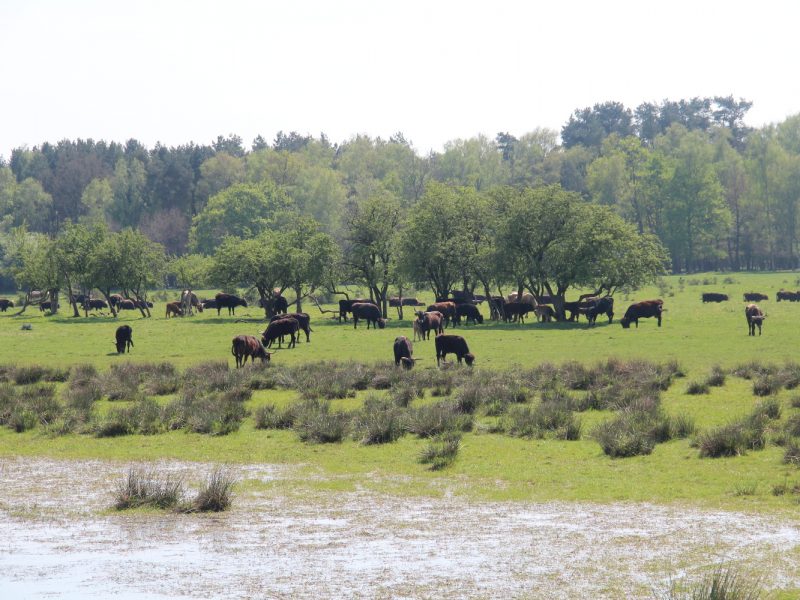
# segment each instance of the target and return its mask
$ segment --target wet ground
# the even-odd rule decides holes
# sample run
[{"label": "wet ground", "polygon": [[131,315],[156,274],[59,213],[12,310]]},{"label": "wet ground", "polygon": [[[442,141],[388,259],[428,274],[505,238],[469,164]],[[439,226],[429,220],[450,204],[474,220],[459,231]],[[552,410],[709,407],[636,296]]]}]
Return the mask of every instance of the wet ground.
[{"label": "wet ground", "polygon": [[[128,464],[92,461],[61,461],[21,458],[0,460],[0,598],[274,598],[409,597],[654,598],[668,587],[670,578],[696,574],[700,566],[722,562],[748,565],[772,589],[800,587],[800,522],[774,517],[637,504],[512,503],[476,502],[457,496],[438,498],[406,498],[369,492],[286,492],[300,476],[294,468],[265,465],[238,466],[235,473],[243,483],[230,511],[216,515],[180,515],[169,513],[109,511],[115,485],[127,472]],[[158,471],[185,475],[187,482],[200,481],[211,469],[210,465],[168,462],[158,463]]]}]

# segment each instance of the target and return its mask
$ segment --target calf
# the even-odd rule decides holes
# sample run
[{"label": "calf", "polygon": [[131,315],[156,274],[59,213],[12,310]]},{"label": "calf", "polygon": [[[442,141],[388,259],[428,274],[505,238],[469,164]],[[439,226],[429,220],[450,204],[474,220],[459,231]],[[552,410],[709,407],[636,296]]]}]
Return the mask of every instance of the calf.
[{"label": "calf", "polygon": [[504,320],[507,322],[513,320],[524,324],[524,318],[528,313],[536,310],[531,304],[518,302],[507,302],[504,306]]},{"label": "calf", "polygon": [[218,293],[215,297],[217,311],[219,316],[222,308],[227,308],[229,316],[231,315],[235,315],[235,308],[238,306],[247,307],[248,305],[244,299],[234,295],[225,293]]},{"label": "calf", "polygon": [[118,354],[126,352],[130,352],[130,348],[134,346],[132,339],[132,328],[128,325],[120,325],[115,332],[115,343]]},{"label": "calf", "polygon": [[296,337],[299,331],[300,327],[297,319],[290,317],[286,317],[270,322],[266,329],[262,334],[262,342],[266,348],[271,347],[272,343],[277,340],[280,348],[282,344],[283,337],[289,335],[291,340],[287,348],[294,348],[296,345]]},{"label": "calf", "polygon": [[548,323],[556,320],[556,314],[554,308],[550,306],[542,304],[537,305],[534,310],[538,321]]},{"label": "calf", "polygon": [[423,332],[422,324],[419,318],[412,320],[413,335],[414,341],[425,339]]},{"label": "calf", "polygon": [[483,317],[476,305],[464,303],[466,304],[458,304],[456,307],[456,316],[455,320],[457,324],[460,324],[462,316],[464,317],[467,325],[471,322],[478,324],[483,324]]},{"label": "calf", "polygon": [[744,301],[750,302],[767,301],[769,296],[761,293],[751,292],[749,293],[744,293],[743,298],[744,296]]},{"label": "calf", "polygon": [[748,324],[749,334],[751,336],[755,336],[755,328],[758,327],[759,337],[762,333],[762,329],[763,321],[766,317],[761,309],[755,304],[748,304],[745,310],[746,319]]},{"label": "calf", "polygon": [[638,318],[645,318],[656,317],[658,322],[658,326],[661,326],[663,307],[663,300],[659,299],[637,302],[629,306],[620,322],[623,328],[628,328],[633,321],[638,329]]},{"label": "calf", "polygon": [[385,329],[386,320],[382,316],[380,309],[376,305],[369,303],[354,303],[351,308],[354,322],[354,329],[356,329],[359,320],[362,319],[367,322],[367,329],[369,329],[371,324],[375,328]]},{"label": "calf", "polygon": [[713,302],[717,303],[726,301],[730,300],[727,294],[718,293],[714,293],[706,292],[708,293],[703,293],[701,298],[703,303]]},{"label": "calf", "polygon": [[413,350],[412,342],[406,336],[400,336],[395,339],[393,347],[395,363],[396,367],[402,364],[405,369],[410,369],[414,366],[415,359],[412,358]]},{"label": "calf", "polygon": [[235,358],[237,368],[244,366],[249,356],[254,363],[255,358],[260,358],[262,362],[266,362],[270,361],[271,353],[267,352],[261,342],[256,337],[248,335],[237,335],[232,340],[232,353]]},{"label": "calf", "polygon": [[181,301],[174,301],[166,304],[166,313],[165,318],[168,318],[176,316],[183,316],[183,310]]},{"label": "calf", "polygon": [[13,309],[14,305],[14,302],[10,300],[4,298],[0,298],[0,312],[6,312],[8,308],[12,307]]},{"label": "calf", "polygon": [[437,367],[440,364],[440,360],[446,362],[445,358],[447,354],[455,354],[460,365],[464,359],[469,367],[473,364],[475,357],[469,350],[467,343],[463,337],[455,335],[448,335],[442,334],[435,337],[435,342],[437,361]]}]

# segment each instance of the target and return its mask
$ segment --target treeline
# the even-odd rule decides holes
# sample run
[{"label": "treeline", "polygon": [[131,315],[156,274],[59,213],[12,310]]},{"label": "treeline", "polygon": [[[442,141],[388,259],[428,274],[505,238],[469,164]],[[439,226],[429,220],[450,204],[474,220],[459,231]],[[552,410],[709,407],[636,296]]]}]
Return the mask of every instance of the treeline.
[{"label": "treeline", "polygon": [[621,286],[638,287],[664,272],[669,261],[663,246],[653,234],[642,234],[609,208],[585,202],[580,195],[556,185],[520,188],[502,186],[481,193],[473,188],[431,182],[411,210],[405,210],[400,200],[384,190],[351,203],[343,215],[338,242],[315,218],[302,214],[277,185],[267,182],[256,184],[236,184],[213,196],[194,221],[190,242],[204,252],[169,257],[162,246],[130,227],[114,233],[104,222],[66,224],[54,237],[17,228],[4,242],[6,272],[25,293],[26,303],[50,300],[51,312],[58,311],[58,298],[67,296],[75,317],[81,315],[80,296],[102,297],[111,305],[111,292],[122,291],[148,317],[148,292],[168,282],[181,288],[198,289],[209,287],[254,292],[269,317],[275,298],[288,290],[298,312],[306,300],[320,294],[349,296],[343,283],[363,285],[387,317],[389,297],[425,287],[444,298],[454,290],[478,291],[487,296],[512,289],[550,296],[558,316],[563,317],[566,294],[579,288],[598,294],[611,294]]},{"label": "treeline", "polygon": [[[432,183],[471,188],[480,195],[507,186],[519,190],[554,185],[578,194],[588,204],[607,206],[642,232],[656,235],[669,252],[673,271],[797,268],[798,264],[798,203],[800,199],[800,114],[775,125],[753,130],[743,124],[751,103],[728,96],[642,104],[632,110],[615,101],[576,110],[559,132],[541,128],[517,137],[504,131],[493,139],[483,136],[448,142],[443,151],[421,156],[399,132],[387,140],[360,135],[336,145],[326,137],[279,133],[271,143],[258,136],[247,149],[239,136],[219,137],[213,144],[147,148],[133,139],[124,144],[78,140],[14,149],[8,162],[0,166],[0,236],[23,224],[27,230],[55,236],[67,222],[105,222],[113,230],[136,227],[172,255],[211,251],[209,243],[230,225],[237,236],[262,227],[258,222],[271,216],[253,212],[242,189],[267,189],[272,211],[289,209],[313,219],[344,248],[349,215],[370,199],[381,198],[399,205],[401,212],[413,211]],[[237,223],[218,223],[214,211],[232,196],[243,203]]]}]

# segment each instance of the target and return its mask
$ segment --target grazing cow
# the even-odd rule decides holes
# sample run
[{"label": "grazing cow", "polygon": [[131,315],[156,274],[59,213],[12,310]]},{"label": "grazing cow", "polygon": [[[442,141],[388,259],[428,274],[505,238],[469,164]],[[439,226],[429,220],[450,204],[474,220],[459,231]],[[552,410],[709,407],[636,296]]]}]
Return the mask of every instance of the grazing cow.
[{"label": "grazing cow", "polygon": [[393,347],[395,363],[396,367],[402,364],[405,369],[411,369],[413,366],[416,359],[412,359],[413,349],[412,343],[406,336],[400,336],[395,339]]},{"label": "grazing cow", "polygon": [[14,302],[10,300],[4,298],[0,298],[0,312],[6,312],[9,307],[14,307]]},{"label": "grazing cow", "polygon": [[199,300],[197,296],[193,293],[191,289],[187,289],[182,291],[180,302],[182,310],[182,314],[185,315],[192,316],[192,310],[197,308],[197,311],[202,313],[204,308],[202,303]]},{"label": "grazing cow", "polygon": [[443,325],[444,319],[443,315],[439,311],[424,312],[419,312],[417,313],[419,325],[422,333],[422,339],[429,339],[431,331],[434,331],[436,335],[443,333],[444,329]]},{"label": "grazing cow", "polygon": [[217,307],[217,303],[215,299],[206,299],[201,302],[201,306],[205,309],[209,310],[218,308]]},{"label": "grazing cow", "polygon": [[285,317],[271,322],[262,334],[262,342],[266,348],[271,347],[272,343],[277,340],[280,349],[284,336],[290,336],[291,340],[287,348],[294,348],[296,345],[296,338],[300,328],[299,323],[295,318],[289,317]]},{"label": "grazing cow", "polygon": [[103,310],[108,309],[108,305],[106,301],[101,299],[88,299],[88,301],[84,301],[82,308],[87,311],[90,310]]},{"label": "grazing cow", "polygon": [[663,307],[663,300],[659,299],[637,302],[629,306],[620,322],[623,328],[628,329],[633,321],[638,329],[638,318],[645,318],[656,317],[658,322],[658,326],[661,326]]},{"label": "grazing cow", "polygon": [[166,304],[166,313],[165,318],[169,318],[173,316],[183,316],[184,313],[183,308],[183,303],[180,301],[174,301]]},{"label": "grazing cow", "polygon": [[761,309],[755,304],[748,304],[745,310],[746,319],[748,324],[749,334],[751,336],[755,336],[755,328],[758,327],[759,337],[762,333],[762,327],[763,321],[766,317]]},{"label": "grazing cow", "polygon": [[267,352],[260,340],[254,336],[246,335],[237,335],[232,340],[232,353],[235,358],[237,368],[244,366],[249,356],[254,364],[255,358],[260,358],[262,362],[266,362],[270,361],[271,353]]},{"label": "grazing cow", "polygon": [[591,307],[591,303],[587,300],[582,301],[577,301],[569,302],[565,301],[563,304],[564,311],[570,313],[570,316],[566,320],[572,322],[579,320],[581,314],[586,314],[587,310]]},{"label": "grazing cow", "polygon": [[235,295],[223,293],[218,293],[215,297],[217,311],[219,316],[222,308],[227,308],[229,316],[231,315],[235,315],[235,308],[238,306],[248,307],[246,300]]},{"label": "grazing cow", "polygon": [[782,290],[776,293],[776,301],[786,300],[790,302],[796,302],[800,301],[800,291],[796,292]]},{"label": "grazing cow", "polygon": [[728,294],[706,292],[702,294],[702,302],[705,303],[713,302],[716,303],[724,302],[729,300]]},{"label": "grazing cow", "polygon": [[371,325],[378,328],[385,329],[386,319],[382,318],[382,314],[380,310],[376,305],[369,303],[354,303],[351,308],[354,324],[354,329],[356,329],[359,319],[364,319],[367,323],[367,329],[369,329]]},{"label": "grazing cow", "polygon": [[751,292],[749,293],[744,293],[743,298],[744,296],[744,301],[750,302],[767,301],[769,296],[761,293]]},{"label": "grazing cow", "polygon": [[437,311],[437,312],[441,313],[444,319],[444,325],[446,328],[451,321],[455,327],[456,307],[455,302],[449,301],[444,302],[438,302],[428,306],[427,308],[427,312]]},{"label": "grazing cow", "polygon": [[347,314],[352,312],[352,308],[353,304],[360,303],[364,303],[375,304],[369,299],[353,299],[347,300],[342,298],[339,302],[339,321],[341,324],[342,320],[347,323]]},{"label": "grazing cow", "polygon": [[[39,304],[39,310],[42,312],[49,310],[53,307],[53,303],[50,301],[45,301]],[[55,306],[56,309],[60,308],[60,303],[56,303]]]},{"label": "grazing cow", "polygon": [[440,364],[440,360],[446,362],[445,358],[447,354],[455,354],[460,365],[464,359],[469,367],[473,364],[475,357],[469,350],[468,346],[464,338],[460,336],[443,334],[436,336],[435,341],[437,361],[437,367]]},{"label": "grazing cow", "polygon": [[134,304],[136,308],[144,309],[145,308],[153,308],[153,303],[148,301],[140,300],[133,300]]},{"label": "grazing cow", "polygon": [[461,321],[461,317],[464,317],[467,325],[471,322],[478,324],[483,324],[483,317],[476,305],[464,303],[466,304],[458,304],[456,307],[456,315],[455,320],[458,325]]},{"label": "grazing cow", "polygon": [[112,306],[116,307],[118,303],[124,299],[122,295],[118,294],[111,294],[109,297],[109,301],[111,305]]},{"label": "grazing cow", "polygon": [[307,343],[310,343],[310,333],[312,331],[310,324],[310,316],[306,313],[286,313],[288,314],[274,315],[270,320],[270,322],[285,318],[293,318],[298,321],[300,328],[305,334]]},{"label": "grazing cow", "polygon": [[120,325],[115,332],[115,343],[118,354],[126,352],[130,352],[130,348],[134,345],[132,339],[132,328],[128,325]]},{"label": "grazing cow", "polygon": [[507,302],[504,306],[504,320],[507,322],[512,321],[524,323],[524,318],[528,313],[537,310],[531,304],[518,302]]},{"label": "grazing cow", "polygon": [[607,314],[610,325],[613,321],[614,314],[613,309],[614,305],[614,301],[613,297],[607,296],[600,298],[591,298],[587,300],[589,307],[585,310],[585,314],[590,325],[595,324],[597,317],[602,314]]},{"label": "grazing cow", "polygon": [[134,310],[137,308],[137,304],[133,300],[129,299],[123,299],[116,302],[118,303],[116,305],[117,310]]},{"label": "grazing cow", "polygon": [[506,299],[501,296],[493,296],[489,299],[490,317],[493,320],[506,320],[505,312],[504,308],[506,304]]}]

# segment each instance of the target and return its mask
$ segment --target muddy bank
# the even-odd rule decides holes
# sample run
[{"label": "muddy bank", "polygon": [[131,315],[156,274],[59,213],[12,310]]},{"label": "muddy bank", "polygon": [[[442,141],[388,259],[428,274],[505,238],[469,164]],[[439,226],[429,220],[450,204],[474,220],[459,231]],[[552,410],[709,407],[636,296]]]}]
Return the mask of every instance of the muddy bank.
[{"label": "muddy bank", "polygon": [[[792,557],[800,545],[800,524],[770,517],[633,504],[601,505],[557,503],[476,503],[460,498],[401,498],[368,492],[285,494],[251,484],[237,494],[232,511],[221,515],[128,514],[107,512],[112,490],[127,466],[96,461],[57,461],[37,459],[4,459],[0,464],[0,589],[5,597],[119,598],[386,597],[552,597],[649,598],[667,585],[667,578],[717,561],[742,562],[754,571],[762,571],[771,588],[800,587],[800,567]],[[292,468],[265,465],[237,466],[239,479],[289,483],[298,476]],[[201,480],[210,466],[166,461],[158,469],[184,474],[189,482]]]}]

